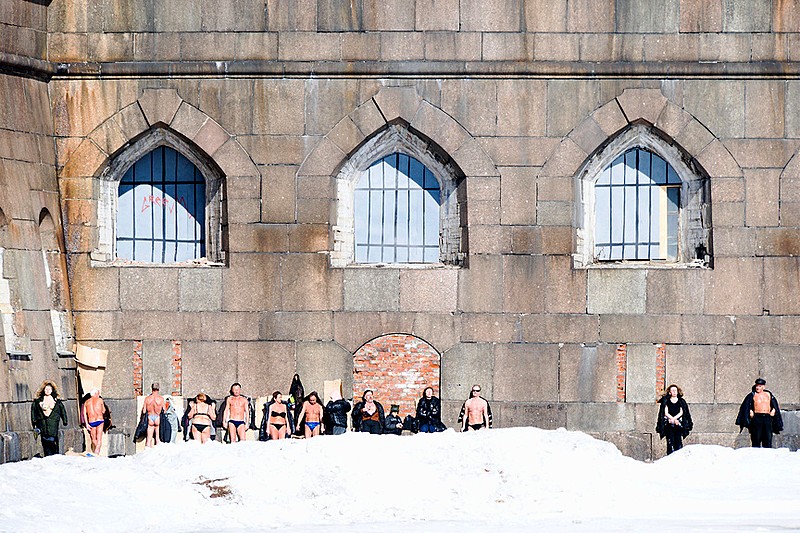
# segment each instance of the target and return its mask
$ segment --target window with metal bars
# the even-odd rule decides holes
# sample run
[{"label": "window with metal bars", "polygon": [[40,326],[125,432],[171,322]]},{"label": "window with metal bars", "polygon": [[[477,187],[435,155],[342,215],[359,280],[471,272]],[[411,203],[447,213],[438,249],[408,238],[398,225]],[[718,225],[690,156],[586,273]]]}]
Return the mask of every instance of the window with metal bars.
[{"label": "window with metal bars", "polygon": [[595,184],[595,259],[602,261],[637,260],[646,261],[677,261],[679,257],[679,233],[682,181],[672,166],[659,156],[643,148],[633,148],[618,157],[601,172]]},{"label": "window with metal bars", "polygon": [[354,203],[355,263],[436,263],[440,261],[439,241],[440,227],[441,186],[435,175],[417,159],[401,153],[393,153],[377,161],[364,171],[355,186]]},{"label": "window with metal bars", "polygon": [[173,263],[202,258],[206,255],[205,223],[206,183],[202,174],[188,159],[174,149],[167,146],[159,146],[143,156],[127,170],[119,184],[117,210],[116,237],[116,257],[125,260],[158,263]]}]

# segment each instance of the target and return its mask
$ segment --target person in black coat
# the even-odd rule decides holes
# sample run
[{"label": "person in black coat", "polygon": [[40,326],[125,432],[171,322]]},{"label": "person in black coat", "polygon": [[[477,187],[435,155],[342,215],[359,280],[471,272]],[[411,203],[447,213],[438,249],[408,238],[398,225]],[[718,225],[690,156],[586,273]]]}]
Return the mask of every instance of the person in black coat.
[{"label": "person in black coat", "polygon": [[740,427],[740,433],[746,426],[750,432],[752,447],[772,448],[772,435],[780,433],[783,429],[783,422],[778,401],[770,391],[765,389],[766,381],[762,378],[757,378],[751,392],[746,396],[742,403],[735,423]]},{"label": "person in black coat", "polygon": [[42,384],[31,406],[31,420],[32,426],[38,433],[41,439],[44,456],[59,454],[59,422],[67,425],[67,414],[63,403],[58,397],[56,386],[52,381],[46,380]]},{"label": "person in black coat", "polygon": [[662,439],[666,437],[667,441],[667,455],[682,448],[682,439],[686,437],[694,427],[688,405],[683,396],[682,390],[677,385],[671,384],[659,401],[659,410],[656,430]]},{"label": "person in black coat", "polygon": [[384,410],[381,404],[374,400],[373,390],[367,389],[362,396],[362,401],[358,402],[353,409],[352,416],[353,427],[354,431],[367,432],[373,434],[381,434],[385,425],[385,419]]},{"label": "person in black coat", "polygon": [[351,406],[349,402],[341,397],[340,391],[336,390],[333,393],[324,409],[324,415],[326,418],[326,430],[330,429],[330,434],[335,435],[340,435],[345,433],[347,428],[347,413],[351,411]]},{"label": "person in black coat", "polygon": [[426,387],[422,396],[418,402],[416,412],[416,421],[419,428],[419,432],[428,433],[440,432],[446,429],[441,420],[441,404],[440,399],[433,395],[434,391],[432,387]]},{"label": "person in black coat", "polygon": [[399,405],[392,404],[390,408],[390,414],[385,418],[384,433],[385,434],[401,435],[403,430],[403,421],[399,415]]}]

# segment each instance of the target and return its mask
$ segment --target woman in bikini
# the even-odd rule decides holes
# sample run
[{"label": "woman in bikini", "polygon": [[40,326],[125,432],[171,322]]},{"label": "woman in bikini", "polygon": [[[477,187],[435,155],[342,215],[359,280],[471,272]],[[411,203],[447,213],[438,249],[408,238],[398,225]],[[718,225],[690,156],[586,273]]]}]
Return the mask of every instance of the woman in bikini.
[{"label": "woman in bikini", "polygon": [[289,431],[287,406],[283,401],[281,392],[275,391],[272,395],[272,401],[268,405],[268,432],[270,440],[286,438]]},{"label": "woman in bikini", "polygon": [[207,397],[204,393],[199,393],[196,397],[194,402],[188,414],[192,427],[192,435],[194,439],[204,443],[210,439],[211,429],[211,425],[216,417],[214,409],[211,405],[206,403]]},{"label": "woman in bikini", "polygon": [[320,435],[324,428],[322,425],[324,411],[316,391],[312,391],[303,403],[302,409],[298,417],[298,424],[302,424],[305,416],[304,427],[304,434],[305,438],[309,438]]}]

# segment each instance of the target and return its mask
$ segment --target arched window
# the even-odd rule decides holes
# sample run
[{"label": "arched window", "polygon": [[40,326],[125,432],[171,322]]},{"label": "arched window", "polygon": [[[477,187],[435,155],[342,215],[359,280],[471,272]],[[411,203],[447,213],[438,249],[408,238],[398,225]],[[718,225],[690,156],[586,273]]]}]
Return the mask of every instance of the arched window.
[{"label": "arched window", "polygon": [[710,238],[710,188],[707,176],[695,160],[648,125],[636,125],[610,141],[588,160],[578,175],[581,207],[577,221],[577,252],[574,257],[576,266],[616,262],[638,262],[652,264],[684,264],[707,265],[711,259]]},{"label": "arched window", "polygon": [[354,205],[355,263],[439,263],[440,203],[440,184],[432,172],[415,158],[401,153],[393,153],[377,161],[364,171],[355,188]]},{"label": "arched window", "polygon": [[116,235],[116,258],[127,260],[160,263],[174,263],[205,257],[205,181],[201,173],[187,158],[168,146],[159,146],[142,157],[128,169],[119,184]]},{"label": "arched window", "polygon": [[225,227],[223,206],[224,198],[224,175],[218,166],[196,146],[167,128],[153,128],[133,141],[116,155],[100,176],[100,193],[98,201],[98,244],[91,256],[94,262],[126,264],[130,262],[164,264],[198,261],[221,264],[226,259],[221,244]]},{"label": "arched window", "polygon": [[602,171],[595,185],[595,257],[599,260],[659,260],[674,261],[678,260],[679,236],[679,213],[682,182],[672,166],[659,156],[645,149],[633,148],[619,156]]}]

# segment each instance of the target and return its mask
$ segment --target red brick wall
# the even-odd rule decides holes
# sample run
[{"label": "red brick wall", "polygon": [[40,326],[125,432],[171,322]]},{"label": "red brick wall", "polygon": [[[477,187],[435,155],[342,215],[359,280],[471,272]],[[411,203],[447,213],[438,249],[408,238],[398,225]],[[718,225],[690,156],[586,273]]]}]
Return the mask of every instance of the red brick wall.
[{"label": "red brick wall", "polygon": [[400,415],[415,414],[417,402],[427,385],[433,387],[435,396],[439,396],[440,373],[440,356],[433,347],[421,339],[410,335],[394,334],[377,338],[361,347],[354,355],[354,398],[359,401],[365,389],[372,389],[376,400],[384,406],[387,416],[392,403],[400,405]]},{"label": "red brick wall", "polygon": [[134,396],[141,396],[143,391],[143,370],[142,347],[142,341],[134,341],[133,346],[133,382]]},{"label": "red brick wall", "polygon": [[617,386],[616,390],[617,396],[617,402],[622,403],[626,402],[626,384],[627,362],[627,344],[618,344],[616,351],[617,377]]},{"label": "red brick wall", "polygon": [[666,345],[662,343],[656,345],[656,398],[660,397],[664,393],[666,385],[665,381],[666,375]]},{"label": "red brick wall", "polygon": [[171,394],[178,396],[182,395],[182,345],[181,341],[175,340],[172,343],[173,352],[172,361],[172,389]]}]

